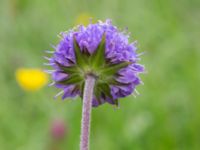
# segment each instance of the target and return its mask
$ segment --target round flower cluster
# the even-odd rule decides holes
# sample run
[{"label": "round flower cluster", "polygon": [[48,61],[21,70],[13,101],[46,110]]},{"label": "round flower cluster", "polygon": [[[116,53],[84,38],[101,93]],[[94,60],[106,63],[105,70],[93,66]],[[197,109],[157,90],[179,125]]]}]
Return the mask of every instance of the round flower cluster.
[{"label": "round flower cluster", "polygon": [[118,98],[125,97],[133,93],[137,85],[141,84],[141,81],[138,75],[144,71],[144,67],[137,63],[139,56],[136,52],[137,48],[134,42],[129,44],[129,36],[125,31],[120,31],[117,27],[112,25],[111,20],[107,20],[104,22],[100,21],[94,24],[89,24],[87,27],[80,25],[66,32],[61,32],[61,39],[57,46],[54,47],[53,56],[50,58],[46,58],[49,60],[49,64],[55,69],[50,72],[54,81],[54,85],[58,88],[62,89],[63,96],[61,97],[64,99],[70,97],[83,96],[83,90],[85,77],[88,75],[93,75],[96,79],[92,104],[94,107],[107,102],[114,105],[118,105]]}]

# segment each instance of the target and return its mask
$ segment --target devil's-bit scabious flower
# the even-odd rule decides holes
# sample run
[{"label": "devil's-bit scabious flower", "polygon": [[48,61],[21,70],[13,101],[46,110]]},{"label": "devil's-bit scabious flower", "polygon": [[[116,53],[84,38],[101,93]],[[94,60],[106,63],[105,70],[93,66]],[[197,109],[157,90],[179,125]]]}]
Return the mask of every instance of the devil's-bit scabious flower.
[{"label": "devil's-bit scabious flower", "polygon": [[23,89],[27,91],[34,91],[38,90],[43,87],[43,86],[47,84],[48,79],[48,75],[40,69],[32,68],[20,68],[18,69],[17,69],[15,74],[16,78],[16,80],[21,87]]},{"label": "devil's-bit scabious flower", "polygon": [[81,128],[81,133],[80,150],[89,150],[89,141],[91,110],[92,106],[96,107],[106,102],[114,105],[118,105],[118,99],[130,95],[135,89],[135,87],[141,83],[141,81],[138,75],[144,71],[144,67],[136,62],[140,59],[136,53],[137,49],[135,43],[129,43],[129,35],[113,26],[109,19],[104,22],[99,21],[97,24],[90,24],[86,27],[81,25],[74,28],[66,32],[60,34],[61,39],[57,46],[54,47],[56,51],[50,52],[54,54],[51,58],[45,57],[49,62],[49,65],[55,69],[47,72],[51,73],[54,82],[50,85],[54,85],[58,88],[62,89],[63,99],[70,97],[81,96],[83,100]]},{"label": "devil's-bit scabious flower", "polygon": [[99,22],[95,24],[90,24],[86,27],[81,25],[76,27],[72,29],[67,32],[63,32],[60,34],[62,38],[61,39],[57,46],[54,47],[55,49],[51,58],[46,58],[49,60],[49,64],[55,69],[50,72],[54,81],[54,85],[58,88],[63,89],[63,94],[62,99],[78,96],[83,96],[83,89],[85,81],[85,77],[89,74],[96,78],[93,97],[92,102],[92,106],[95,107],[100,105],[106,102],[114,105],[118,105],[118,99],[130,95],[141,82],[141,81],[138,75],[144,71],[144,67],[136,62],[140,59],[139,58],[136,52],[137,48],[135,43],[137,42],[129,43],[129,35],[124,31],[120,31],[117,27],[112,25],[111,20],[107,20],[104,22],[99,21]]}]

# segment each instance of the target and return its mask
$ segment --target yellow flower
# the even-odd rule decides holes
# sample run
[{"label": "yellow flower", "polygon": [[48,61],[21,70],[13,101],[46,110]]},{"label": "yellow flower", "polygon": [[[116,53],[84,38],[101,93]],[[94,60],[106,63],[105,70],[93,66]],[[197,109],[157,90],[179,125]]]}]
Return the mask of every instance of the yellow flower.
[{"label": "yellow flower", "polygon": [[23,89],[27,91],[34,91],[38,90],[44,86],[46,83],[47,85],[48,77],[46,73],[45,73],[40,69],[34,69],[18,68],[20,69],[16,70],[15,77],[16,75],[16,79],[18,83],[21,87]]},{"label": "yellow flower", "polygon": [[88,13],[82,13],[78,16],[77,17],[75,21],[75,25],[77,25],[81,24],[85,26],[86,26],[90,23],[90,19],[92,19],[92,15]]}]

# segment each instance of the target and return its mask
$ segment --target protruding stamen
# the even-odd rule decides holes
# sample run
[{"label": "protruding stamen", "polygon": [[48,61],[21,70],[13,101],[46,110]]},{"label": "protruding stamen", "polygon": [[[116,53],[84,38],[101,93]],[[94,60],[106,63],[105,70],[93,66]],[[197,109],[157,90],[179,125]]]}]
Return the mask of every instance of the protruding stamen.
[{"label": "protruding stamen", "polygon": [[140,95],[140,94],[137,90],[136,88],[135,91],[136,95]]},{"label": "protruding stamen", "polygon": [[51,44],[49,45],[56,50],[57,48],[55,45]]},{"label": "protruding stamen", "polygon": [[131,95],[132,96],[135,98],[136,98],[136,96],[133,92]]},{"label": "protruding stamen", "polygon": [[55,85],[55,82],[53,82],[48,85],[49,87]]},{"label": "protruding stamen", "polygon": [[53,51],[45,50],[45,53],[52,54],[55,52]]},{"label": "protruding stamen", "polygon": [[54,99],[56,99],[56,98],[64,93],[63,89],[62,91],[61,91],[54,96]]},{"label": "protruding stamen", "polygon": [[43,63],[43,65],[47,66],[51,66],[56,64],[54,63]]},{"label": "protruding stamen", "polygon": [[145,54],[146,54],[146,52],[142,52],[138,54],[135,56],[139,57]]},{"label": "protruding stamen", "polygon": [[63,38],[61,34],[59,34],[56,36],[62,40]]},{"label": "protruding stamen", "polygon": [[55,72],[55,70],[42,70],[45,72],[49,74],[51,74]]},{"label": "protruding stamen", "polygon": [[43,57],[43,58],[49,61],[51,60],[51,58],[44,56]]},{"label": "protruding stamen", "polygon": [[144,82],[142,81],[139,82],[143,85],[144,85]]}]

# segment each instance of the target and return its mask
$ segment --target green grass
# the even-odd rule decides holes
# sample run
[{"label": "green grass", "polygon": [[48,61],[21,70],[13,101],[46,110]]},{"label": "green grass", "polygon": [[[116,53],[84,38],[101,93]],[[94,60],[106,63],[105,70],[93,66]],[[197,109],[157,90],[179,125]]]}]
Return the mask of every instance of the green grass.
[{"label": "green grass", "polygon": [[52,142],[49,135],[50,125],[54,118],[63,118],[67,124],[69,129],[68,137],[60,145],[61,149],[66,149],[75,150],[79,148],[79,143],[81,108],[81,103],[80,99],[73,101],[62,101],[59,99],[54,102],[53,97],[57,90],[53,88],[46,87],[39,91],[34,93],[27,93],[20,89],[15,80],[14,72],[19,67],[42,67],[44,50],[50,48],[50,43],[56,44],[58,40],[56,36],[59,32],[67,30],[73,26],[76,17],[82,12],[89,12],[97,19],[112,18],[115,25],[123,29],[127,26],[132,34],[131,40],[138,40],[139,52],[147,52],[142,58],[141,64],[145,64],[148,73],[142,76],[145,85],[137,87],[141,95],[136,98],[130,97],[120,100],[120,109],[115,110],[112,106],[106,104],[100,107],[93,109],[92,120],[91,143],[91,150],[172,150],[200,150],[200,94],[199,90],[200,80],[200,44],[199,40],[200,34],[200,24],[199,20],[200,16],[200,0],[194,0],[165,1],[157,0],[104,0],[100,1],[84,0],[80,1],[76,0],[36,0],[32,1],[20,0],[1,0],[0,5],[0,105],[0,150],[45,150]]}]

